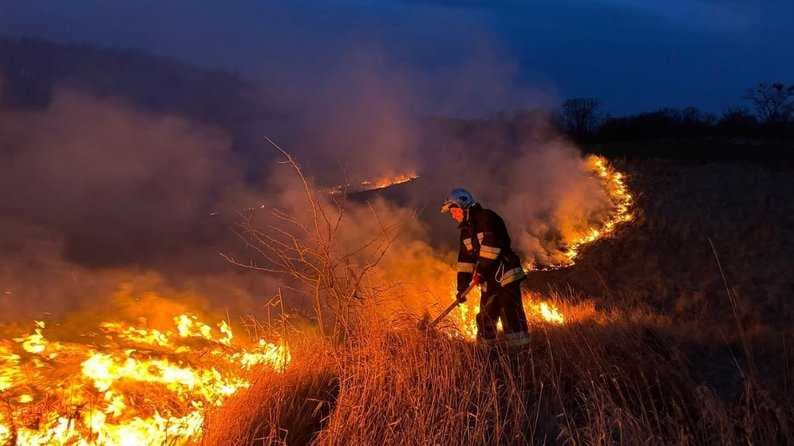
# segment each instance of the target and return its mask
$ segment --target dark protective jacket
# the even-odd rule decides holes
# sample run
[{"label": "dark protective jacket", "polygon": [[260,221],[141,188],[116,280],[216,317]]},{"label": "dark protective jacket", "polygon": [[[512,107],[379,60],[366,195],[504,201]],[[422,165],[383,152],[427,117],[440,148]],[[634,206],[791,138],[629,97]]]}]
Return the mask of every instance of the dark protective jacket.
[{"label": "dark protective jacket", "polygon": [[511,240],[503,220],[499,215],[477,204],[466,210],[465,220],[459,225],[460,231],[460,246],[457,269],[457,287],[459,292],[464,290],[469,286],[474,271],[482,276],[486,285],[487,292],[492,292],[491,286],[504,286],[520,281],[526,277],[519,258],[511,249]]}]

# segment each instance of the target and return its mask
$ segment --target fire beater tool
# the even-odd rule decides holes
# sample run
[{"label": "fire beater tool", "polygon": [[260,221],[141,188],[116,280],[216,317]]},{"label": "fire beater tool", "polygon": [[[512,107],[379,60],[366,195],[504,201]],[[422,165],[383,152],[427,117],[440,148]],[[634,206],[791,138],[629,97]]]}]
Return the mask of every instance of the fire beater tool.
[{"label": "fire beater tool", "polygon": [[477,283],[473,283],[462,293],[461,297],[464,299],[459,300],[457,299],[454,301],[447,307],[434,319],[431,322],[427,323],[425,319],[420,320],[419,325],[419,329],[430,329],[434,327],[442,320],[453,310],[459,305],[463,302],[468,295],[477,285]]}]

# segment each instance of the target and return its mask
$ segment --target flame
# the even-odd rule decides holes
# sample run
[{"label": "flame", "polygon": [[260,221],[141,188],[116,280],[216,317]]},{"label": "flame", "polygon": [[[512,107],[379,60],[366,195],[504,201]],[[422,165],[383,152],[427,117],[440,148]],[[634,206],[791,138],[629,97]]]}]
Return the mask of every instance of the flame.
[{"label": "flame", "polygon": [[552,304],[542,301],[536,303],[529,301],[524,304],[525,312],[531,316],[537,314],[547,323],[561,325],[565,323],[565,318],[558,308]]},{"label": "flame", "polygon": [[42,330],[46,324],[42,321],[35,321],[35,328],[33,333],[24,337],[13,339],[22,344],[23,349],[27,352],[36,354],[44,352],[47,346],[47,342],[42,334]]},{"label": "flame", "polygon": [[232,345],[233,331],[225,320],[213,327],[190,313],[174,317],[174,330],[160,330],[131,326],[121,322],[100,323],[98,340],[86,343],[54,342],[44,337],[45,323],[37,320],[33,333],[9,340],[0,339],[0,400],[7,401],[7,408],[0,407],[0,446],[13,442],[18,445],[137,445],[186,444],[198,441],[202,435],[205,412],[210,407],[222,405],[230,396],[250,386],[250,370],[258,366],[267,366],[281,373],[292,360],[286,343],[273,344],[261,339],[253,347],[240,347]]},{"label": "flame", "polygon": [[[530,293],[523,293],[522,298],[524,311],[530,324],[565,325],[566,319],[561,309],[551,302],[543,300],[537,295]],[[454,318],[456,332],[453,334],[458,334],[467,339],[476,339],[477,333],[477,327],[476,318],[479,312],[479,301],[480,291],[475,289],[470,295],[466,303],[458,306]],[[502,331],[501,320],[497,324],[497,330]],[[450,294],[454,300],[456,293],[454,289]]]},{"label": "flame", "polygon": [[382,189],[412,181],[418,178],[418,175],[414,172],[399,175],[392,177],[384,177],[373,180],[366,180],[361,182],[361,186],[367,190],[375,190]]},{"label": "flame", "polygon": [[566,244],[564,251],[560,253],[562,258],[555,263],[541,266],[530,263],[524,265],[524,270],[541,270],[558,269],[573,266],[583,246],[610,235],[622,224],[633,220],[634,216],[631,212],[633,198],[625,182],[625,175],[614,169],[604,157],[591,155],[585,159],[585,166],[600,182],[610,204],[609,210],[600,221],[592,223],[585,227],[567,231],[564,237]]},{"label": "flame", "polygon": [[378,190],[385,189],[397,185],[413,181],[419,178],[418,173],[411,171],[393,176],[385,176],[373,179],[364,180],[357,184],[347,184],[334,187],[327,191],[332,195],[344,193],[355,193]]},{"label": "flame", "polygon": [[602,238],[612,233],[619,225],[633,220],[631,209],[633,199],[624,180],[624,174],[615,170],[604,157],[591,155],[586,158],[585,162],[588,169],[599,178],[611,204],[611,210],[605,218],[594,226],[588,227],[574,235],[574,239],[568,243],[567,249],[564,254],[565,260],[561,263],[553,266],[553,268],[569,267],[575,264],[575,260],[583,246]]},{"label": "flame", "polygon": [[13,386],[13,383],[17,381],[21,375],[21,371],[19,368],[20,355],[13,353],[10,349],[3,345],[0,345],[0,364],[3,367],[0,367],[0,392],[4,392]]}]

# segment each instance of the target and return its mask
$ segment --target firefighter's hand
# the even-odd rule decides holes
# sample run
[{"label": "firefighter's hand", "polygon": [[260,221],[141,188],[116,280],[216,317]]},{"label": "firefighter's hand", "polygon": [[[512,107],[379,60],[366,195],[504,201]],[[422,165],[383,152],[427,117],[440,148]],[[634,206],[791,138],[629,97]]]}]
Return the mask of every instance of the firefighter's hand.
[{"label": "firefighter's hand", "polygon": [[470,283],[471,286],[478,285],[482,283],[483,283],[483,277],[479,274],[475,274],[477,273],[473,274],[472,279]]},{"label": "firefighter's hand", "polygon": [[465,303],[466,301],[466,297],[465,290],[459,290],[456,295],[456,299],[459,304]]}]

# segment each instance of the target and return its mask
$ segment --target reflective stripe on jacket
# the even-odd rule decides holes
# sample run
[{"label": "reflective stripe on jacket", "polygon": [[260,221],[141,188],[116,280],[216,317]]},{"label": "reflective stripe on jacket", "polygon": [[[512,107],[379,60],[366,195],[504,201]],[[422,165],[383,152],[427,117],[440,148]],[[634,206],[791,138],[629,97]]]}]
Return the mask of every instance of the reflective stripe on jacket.
[{"label": "reflective stripe on jacket", "polygon": [[519,257],[511,250],[511,240],[504,222],[500,216],[492,211],[476,205],[466,211],[465,220],[460,225],[460,245],[457,270],[457,284],[459,292],[466,289],[471,281],[473,271],[483,276],[486,282],[498,283],[502,286],[522,280],[526,277],[521,265]]}]

